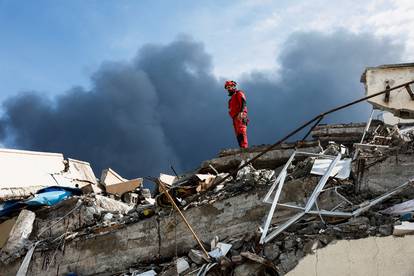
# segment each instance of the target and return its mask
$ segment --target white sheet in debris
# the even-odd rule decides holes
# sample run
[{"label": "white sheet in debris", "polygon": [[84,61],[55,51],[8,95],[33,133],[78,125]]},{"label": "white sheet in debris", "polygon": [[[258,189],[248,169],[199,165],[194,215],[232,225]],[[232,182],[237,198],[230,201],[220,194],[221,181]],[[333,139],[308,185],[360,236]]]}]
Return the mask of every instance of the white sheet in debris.
[{"label": "white sheet in debris", "polygon": [[[340,179],[345,179],[349,177],[351,170],[351,163],[352,159],[350,158],[345,158],[347,159],[340,160],[334,168],[330,176],[333,177]],[[328,168],[332,160],[328,159],[316,159],[312,168],[311,173],[311,174],[320,175],[324,175]]]},{"label": "white sheet in debris", "polygon": [[401,215],[409,212],[413,212],[414,210],[414,200],[410,200],[399,204],[397,204],[382,211],[382,213],[396,215]]}]

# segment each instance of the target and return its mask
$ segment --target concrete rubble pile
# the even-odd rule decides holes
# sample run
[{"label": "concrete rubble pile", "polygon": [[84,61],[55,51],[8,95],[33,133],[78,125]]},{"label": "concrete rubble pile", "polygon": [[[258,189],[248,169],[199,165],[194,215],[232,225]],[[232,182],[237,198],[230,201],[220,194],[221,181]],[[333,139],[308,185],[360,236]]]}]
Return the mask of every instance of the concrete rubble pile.
[{"label": "concrete rubble pile", "polygon": [[[13,192],[9,189],[0,206],[0,259],[1,275],[73,275],[288,275],[305,256],[313,254],[334,241],[361,239],[369,237],[398,236],[414,233],[414,190],[412,185],[414,170],[410,169],[414,164],[414,129],[409,126],[391,126],[375,121],[366,133],[360,124],[342,126],[332,125],[319,126],[312,133],[315,140],[283,144],[239,170],[235,170],[267,146],[260,146],[245,150],[232,149],[221,152],[217,158],[203,162],[197,171],[177,176],[162,174],[152,181],[157,184],[154,191],[143,188],[143,178],[125,179],[111,169],[105,169],[97,180],[87,162],[77,161],[76,166],[55,154],[51,163],[30,169],[34,179],[45,179],[49,176],[54,176],[50,185],[41,185],[26,178],[24,187],[15,182]],[[15,162],[24,155],[36,156],[36,164],[41,158],[35,153],[5,150],[6,154]],[[173,206],[179,206],[180,214]],[[32,192],[35,186],[39,192]]]}]

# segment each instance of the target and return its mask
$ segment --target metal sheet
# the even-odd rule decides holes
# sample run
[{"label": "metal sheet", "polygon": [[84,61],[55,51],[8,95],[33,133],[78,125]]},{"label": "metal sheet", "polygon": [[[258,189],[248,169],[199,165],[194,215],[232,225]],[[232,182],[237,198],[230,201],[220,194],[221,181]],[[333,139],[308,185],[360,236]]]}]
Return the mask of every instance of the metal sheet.
[{"label": "metal sheet", "polygon": [[[345,179],[349,178],[351,170],[351,163],[352,159],[351,158],[347,158],[347,159],[340,160],[333,169],[330,176],[333,177],[340,179]],[[320,175],[324,175],[329,166],[331,162],[331,160],[323,159],[316,159],[313,165],[311,172],[311,174]]]}]

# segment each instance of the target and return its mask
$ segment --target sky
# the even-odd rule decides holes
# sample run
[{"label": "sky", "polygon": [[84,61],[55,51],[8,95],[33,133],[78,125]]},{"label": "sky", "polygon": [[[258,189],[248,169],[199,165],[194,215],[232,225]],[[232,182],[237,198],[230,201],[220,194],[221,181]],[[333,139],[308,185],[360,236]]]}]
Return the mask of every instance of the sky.
[{"label": "sky", "polygon": [[[134,177],[169,172],[171,164],[181,172],[194,169],[204,160],[212,158],[223,148],[237,146],[227,111],[227,96],[223,88],[224,79],[235,79],[246,93],[250,119],[248,131],[250,143],[254,145],[272,143],[306,120],[335,106],[363,96],[363,85],[358,81],[365,67],[390,63],[413,62],[414,54],[410,50],[414,45],[414,2],[405,0],[393,1],[269,1],[265,0],[227,1],[125,1],[22,1],[0,0],[0,146],[33,150],[62,152],[67,156],[91,162],[97,174],[102,168],[111,167],[127,177]],[[324,122],[364,122],[370,111],[368,104],[363,104],[350,110],[336,114]]]}]

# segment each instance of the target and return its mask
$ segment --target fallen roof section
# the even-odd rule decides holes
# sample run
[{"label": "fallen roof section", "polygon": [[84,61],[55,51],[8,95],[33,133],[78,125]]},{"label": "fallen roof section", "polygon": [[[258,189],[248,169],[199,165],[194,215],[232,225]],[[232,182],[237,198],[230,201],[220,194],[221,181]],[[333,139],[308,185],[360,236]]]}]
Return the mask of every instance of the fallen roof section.
[{"label": "fallen roof section", "polygon": [[40,189],[51,186],[77,187],[81,188],[88,185],[92,185],[94,191],[98,193],[97,181],[95,176],[89,163],[73,159],[65,160],[63,154],[59,153],[51,153],[10,149],[0,149],[0,183],[0,201],[23,198],[33,194]]}]

